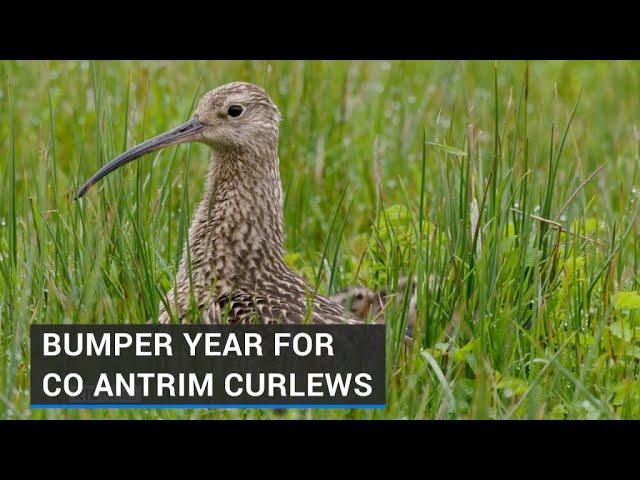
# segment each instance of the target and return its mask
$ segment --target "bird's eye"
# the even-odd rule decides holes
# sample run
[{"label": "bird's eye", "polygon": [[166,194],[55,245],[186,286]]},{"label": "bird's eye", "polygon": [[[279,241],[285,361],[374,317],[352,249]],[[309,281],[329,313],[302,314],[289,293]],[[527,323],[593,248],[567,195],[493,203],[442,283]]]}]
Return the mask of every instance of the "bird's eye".
[{"label": "bird's eye", "polygon": [[233,105],[229,107],[228,112],[229,116],[233,117],[237,117],[243,112],[243,108],[241,106],[237,105]]}]

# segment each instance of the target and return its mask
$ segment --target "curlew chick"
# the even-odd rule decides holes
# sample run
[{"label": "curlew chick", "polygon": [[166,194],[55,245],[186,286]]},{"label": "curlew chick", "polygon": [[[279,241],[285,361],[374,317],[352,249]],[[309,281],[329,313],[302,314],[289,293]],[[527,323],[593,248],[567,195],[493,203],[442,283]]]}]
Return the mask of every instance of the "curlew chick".
[{"label": "curlew chick", "polygon": [[104,166],[79,189],[77,197],[82,197],[92,185],[121,166],[146,154],[172,145],[189,142],[205,143],[211,150],[211,158],[203,196],[197,208],[188,234],[188,250],[183,253],[175,285],[160,306],[159,323],[168,323],[173,319],[184,323],[191,307],[195,305],[199,319],[205,323],[219,323],[225,319],[232,323],[247,323],[256,321],[262,323],[358,323],[342,306],[316,292],[306,284],[301,277],[286,266],[283,259],[283,207],[278,155],[279,111],[265,91],[253,84],[236,82],[221,86],[209,92],[200,100],[193,118],[185,124],[133,147]]}]

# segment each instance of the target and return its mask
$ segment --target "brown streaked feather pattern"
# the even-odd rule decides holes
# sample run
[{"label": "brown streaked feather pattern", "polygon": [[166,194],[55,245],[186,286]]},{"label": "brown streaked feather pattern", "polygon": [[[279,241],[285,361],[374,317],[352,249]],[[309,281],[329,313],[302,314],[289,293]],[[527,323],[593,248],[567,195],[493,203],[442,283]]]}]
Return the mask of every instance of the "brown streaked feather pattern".
[{"label": "brown streaked feather pattern", "polygon": [[[343,307],[313,291],[302,278],[287,267],[283,259],[283,217],[282,192],[277,151],[279,111],[264,90],[252,84],[238,82],[222,86],[206,94],[199,103],[196,113],[200,121],[208,126],[203,140],[211,146],[212,154],[204,192],[189,230],[188,245],[183,254],[176,280],[176,287],[168,292],[167,299],[172,315],[165,309],[164,302],[160,307],[159,323],[169,323],[172,316],[182,322],[187,321],[189,308],[194,299],[202,323],[250,323],[256,321],[264,323],[358,323]],[[224,116],[229,105],[241,105],[245,111],[238,119]]]},{"label": "brown streaked feather pattern", "polygon": [[288,300],[277,295],[236,290],[228,294],[220,296],[215,301],[210,303],[202,318],[204,323],[246,323],[271,324],[276,323],[291,324],[314,323],[324,324],[339,323],[359,323],[356,321],[345,317],[341,308],[335,308],[337,305],[327,305],[321,306],[309,299],[314,306],[312,313],[308,314],[307,305],[295,300]]},{"label": "brown streaked feather pattern", "polygon": [[[412,328],[415,323],[417,312],[417,279],[415,275],[412,277],[402,277],[398,279],[395,293],[384,290],[374,291],[362,286],[352,287],[331,296],[330,300],[340,305],[346,310],[350,312],[352,316],[363,321],[367,320],[376,323],[380,323],[384,321],[384,310],[392,299],[398,307],[402,305],[406,289],[409,288],[409,293],[407,313],[407,326]],[[433,290],[437,279],[432,275],[428,277],[427,288]]]}]

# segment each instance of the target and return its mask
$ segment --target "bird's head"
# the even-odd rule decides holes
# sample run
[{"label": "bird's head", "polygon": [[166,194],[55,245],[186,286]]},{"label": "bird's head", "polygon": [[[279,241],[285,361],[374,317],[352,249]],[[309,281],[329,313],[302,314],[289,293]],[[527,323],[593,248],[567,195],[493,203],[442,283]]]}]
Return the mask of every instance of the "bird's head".
[{"label": "bird's head", "polygon": [[191,120],[186,123],[142,143],[123,153],[105,165],[97,172],[79,189],[76,198],[82,197],[92,185],[118,168],[148,153],[181,143],[196,142],[205,143],[218,150],[232,150],[240,152],[247,151],[258,152],[276,148],[278,137],[279,111],[266,92],[261,88],[250,83],[234,82],[219,87],[205,94],[201,99]]},{"label": "bird's head", "polygon": [[277,139],[280,116],[279,111],[265,91],[254,84],[235,82],[217,88],[205,94],[198,104],[194,117],[203,125],[201,141],[209,144],[215,148],[260,149],[273,144]]}]

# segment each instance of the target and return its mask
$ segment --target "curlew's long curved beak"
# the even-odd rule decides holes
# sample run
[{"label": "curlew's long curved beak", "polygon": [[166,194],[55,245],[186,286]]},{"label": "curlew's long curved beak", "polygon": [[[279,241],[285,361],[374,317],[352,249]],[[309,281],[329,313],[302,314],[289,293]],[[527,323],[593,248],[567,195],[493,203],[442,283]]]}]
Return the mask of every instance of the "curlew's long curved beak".
[{"label": "curlew's long curved beak", "polygon": [[159,135],[136,146],[118,156],[98,170],[78,191],[75,198],[79,199],[88,191],[91,186],[110,173],[122,166],[148,153],[176,144],[190,142],[199,140],[201,130],[206,126],[199,121],[198,117],[194,116],[190,121],[169,131]]}]

